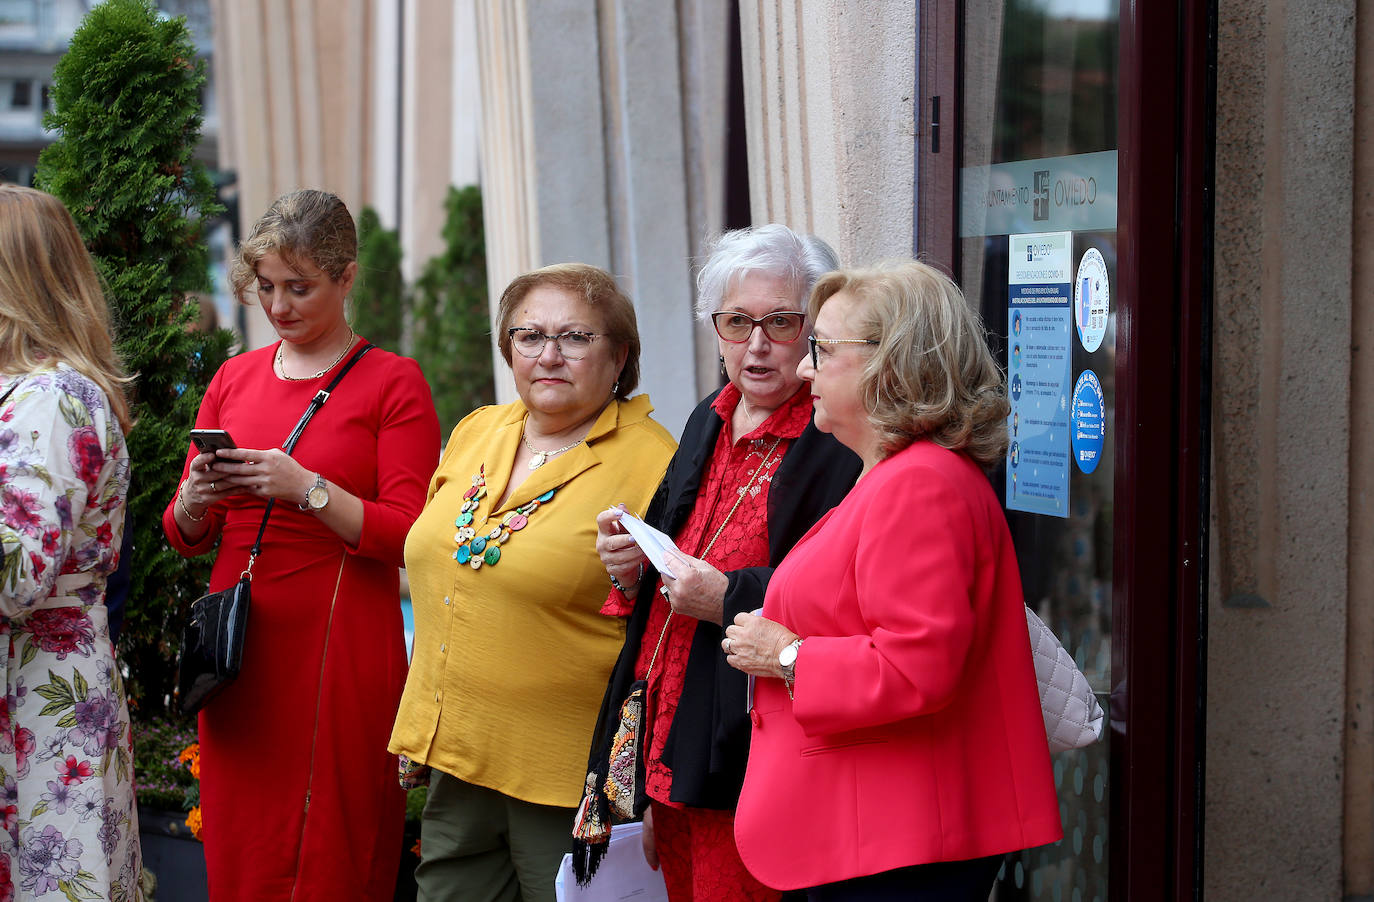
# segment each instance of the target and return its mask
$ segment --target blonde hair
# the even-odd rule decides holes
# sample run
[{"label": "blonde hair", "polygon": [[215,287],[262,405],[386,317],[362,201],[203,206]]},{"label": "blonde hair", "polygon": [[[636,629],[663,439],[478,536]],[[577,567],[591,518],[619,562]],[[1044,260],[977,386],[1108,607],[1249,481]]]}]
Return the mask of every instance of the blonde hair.
[{"label": "blonde hair", "polygon": [[602,316],[605,335],[615,348],[625,347],[628,352],[615,386],[615,397],[622,400],[627,399],[639,383],[641,342],[637,328],[637,318],[633,304],[610,273],[588,264],[578,263],[563,263],[547,266],[518,276],[507,286],[500,299],[496,316],[498,346],[508,366],[512,363],[511,339],[507,331],[521,301],[536,287],[551,286],[571,293]]},{"label": "blonde hair", "polygon": [[113,346],[110,312],[94,265],[69,212],[55,197],[40,191],[15,185],[0,185],[0,367],[11,373],[29,372],[61,361],[93,381],[106,396],[123,430],[127,433],[133,425],[125,388],[130,381]]},{"label": "blonde hair", "polygon": [[821,277],[810,297],[809,314],[813,323],[827,300],[842,291],[855,299],[860,334],[845,337],[869,339],[879,342],[860,378],[860,393],[872,423],[880,433],[879,448],[888,457],[923,437],[953,451],[962,451],[987,469],[1001,461],[1008,443],[1006,420],[1009,411],[1004,374],[992,356],[981,320],[949,278],[929,265],[914,261],[900,261],[872,268],[843,270]]},{"label": "blonde hair", "polygon": [[254,225],[249,235],[241,244],[229,276],[234,294],[242,301],[245,293],[256,279],[256,267],[267,254],[275,252],[288,267],[299,270],[301,261],[308,261],[336,282],[343,278],[346,268],[357,258],[357,233],[353,219],[343,201],[334,194],[316,189],[303,189],[280,196]]}]

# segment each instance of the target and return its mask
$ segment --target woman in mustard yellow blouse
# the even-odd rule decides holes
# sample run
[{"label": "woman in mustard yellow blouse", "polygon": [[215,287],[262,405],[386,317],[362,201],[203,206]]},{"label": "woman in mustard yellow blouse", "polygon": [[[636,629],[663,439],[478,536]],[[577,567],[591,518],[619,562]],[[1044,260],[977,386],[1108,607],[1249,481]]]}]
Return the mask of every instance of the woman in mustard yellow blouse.
[{"label": "woman in mustard yellow blouse", "polygon": [[455,428],[429,488],[427,505],[407,538],[405,556],[415,614],[414,656],[389,748],[402,757],[403,783],[430,779],[416,874],[422,900],[554,899],[553,883],[583,786],[586,737],[594,726],[604,687],[624,639],[624,621],[599,614],[608,589],[596,549],[596,513],[619,500],[643,512],[676,446],[670,435],[651,418],[648,396],[628,397],[638,383],[640,345],[633,306],[608,273],[585,264],[561,264],[518,276],[502,295],[497,316],[499,348],[512,369],[520,401],[477,409]]}]

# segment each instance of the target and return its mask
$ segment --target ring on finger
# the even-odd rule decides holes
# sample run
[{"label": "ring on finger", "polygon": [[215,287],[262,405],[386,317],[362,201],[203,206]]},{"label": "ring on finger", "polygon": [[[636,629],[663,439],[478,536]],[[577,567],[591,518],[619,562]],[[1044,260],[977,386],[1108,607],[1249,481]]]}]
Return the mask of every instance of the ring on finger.
[{"label": "ring on finger", "polygon": [[212,480],[210,486],[212,493],[217,493],[216,482]]},{"label": "ring on finger", "polygon": [[723,651],[728,655],[732,653],[732,639],[728,637],[723,640]]}]

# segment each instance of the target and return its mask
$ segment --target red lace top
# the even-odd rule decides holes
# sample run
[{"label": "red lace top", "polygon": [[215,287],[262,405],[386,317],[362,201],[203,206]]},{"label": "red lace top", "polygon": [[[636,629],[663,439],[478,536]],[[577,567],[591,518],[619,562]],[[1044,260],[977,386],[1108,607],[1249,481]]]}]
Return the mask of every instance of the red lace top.
[{"label": "red lace top", "polygon": [[[692,511],[673,540],[683,552],[704,560],[723,572],[768,564],[767,503],[771,479],[788,448],[811,421],[813,398],[805,385],[750,433],[735,441],[731,435],[731,417],[742,395],[733,384],[727,384],[713,403],[713,409],[724,420]],[[655,801],[682,807],[669,801],[672,773],[660,759],[683,689],[690,648],[699,621],[683,614],[672,617],[648,683],[646,793]],[[636,679],[645,678],[671,608],[658,590],[662,584],[660,580],[653,586],[654,596],[635,668]],[[703,555],[739,494],[776,442],[780,440],[765,469],[759,475],[710,549]],[[612,591],[601,613],[627,617],[634,605],[618,591]]]}]

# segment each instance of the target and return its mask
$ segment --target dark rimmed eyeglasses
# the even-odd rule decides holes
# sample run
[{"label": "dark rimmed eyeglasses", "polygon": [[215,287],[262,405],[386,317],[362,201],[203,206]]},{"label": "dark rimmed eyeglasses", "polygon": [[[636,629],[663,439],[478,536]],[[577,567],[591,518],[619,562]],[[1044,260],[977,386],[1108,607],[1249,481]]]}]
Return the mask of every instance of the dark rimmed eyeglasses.
[{"label": "dark rimmed eyeglasses", "polygon": [[781,343],[789,343],[796,340],[800,335],[806,316],[804,312],[779,311],[757,319],[737,311],[718,311],[711,316],[716,332],[722,340],[732,343],[743,343],[749,341],[756,327],[761,327],[770,341]]},{"label": "dark rimmed eyeglasses", "polygon": [[579,331],[566,331],[552,336],[535,329],[519,327],[512,327],[507,330],[513,347],[517,353],[526,358],[538,358],[549,341],[554,341],[561,355],[567,360],[579,360],[585,357],[598,334]]},{"label": "dark rimmed eyeglasses", "polygon": [[808,341],[811,361],[814,369],[819,369],[818,345],[845,344],[854,344],[877,345],[881,342],[876,340],[860,339],[825,339],[817,338],[814,334],[808,336]]}]

